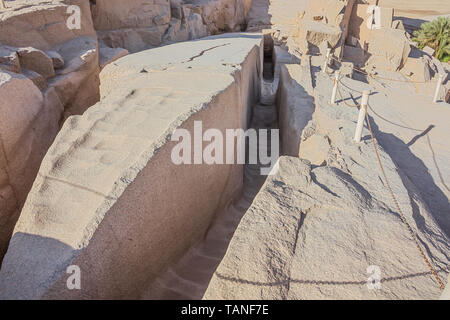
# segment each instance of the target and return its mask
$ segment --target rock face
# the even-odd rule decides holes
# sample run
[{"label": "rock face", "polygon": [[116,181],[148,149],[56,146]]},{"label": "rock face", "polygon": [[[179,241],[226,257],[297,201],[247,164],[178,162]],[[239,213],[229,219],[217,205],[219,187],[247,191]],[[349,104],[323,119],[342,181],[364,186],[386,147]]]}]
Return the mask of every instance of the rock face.
[{"label": "rock face", "polygon": [[174,0],[140,0],[126,1],[116,0],[112,1],[102,0],[91,6],[95,28],[98,32],[99,39],[110,47],[119,47],[124,48],[131,52],[136,52],[170,43],[195,39],[224,32],[239,31],[245,31],[246,17],[250,9],[251,0],[196,0],[192,1]]},{"label": "rock face", "polygon": [[132,52],[136,52],[148,48],[158,46],[162,44],[163,37],[169,25],[171,9],[169,0],[134,0],[130,1],[112,0],[100,0],[95,2],[91,7],[94,25],[95,28],[98,32],[99,39],[111,47],[119,47],[124,48]]},{"label": "rock face", "polygon": [[[0,13],[0,43],[6,44],[16,47],[31,47],[43,50],[49,50],[55,46],[81,36],[88,36],[95,37],[95,30],[94,30],[89,7],[89,0],[53,0],[49,1],[43,0],[34,1],[30,6],[30,1],[22,0],[14,0],[14,7],[8,9]],[[67,11],[70,5],[77,5],[80,9],[80,28],[69,29],[67,25],[68,16]]]},{"label": "rock face", "polygon": [[127,1],[115,0],[97,0],[92,6],[92,12],[93,22],[96,30],[110,30],[128,28],[140,28],[151,27],[155,25],[168,24],[170,20],[170,4],[169,0],[131,0]]},{"label": "rock face", "polygon": [[[302,133],[311,119],[315,109],[314,98],[312,95],[312,85],[308,79],[310,79],[310,65],[303,66],[293,65],[282,65],[281,70],[280,83],[278,95],[278,102],[280,129],[281,151],[283,155],[298,156]],[[300,82],[304,85],[299,85]]]},{"label": "rock face", "polygon": [[[0,261],[3,256],[14,225],[18,217],[17,213],[22,207],[40,166],[41,161],[56,135],[62,123],[67,116],[82,113],[99,99],[99,68],[97,42],[89,10],[89,1],[36,1],[32,4],[19,0],[6,10],[0,11],[0,74],[2,78],[0,100],[1,116],[0,125],[1,139],[4,146],[2,157],[7,161],[0,166],[5,171],[1,173],[0,184],[15,192],[7,194],[8,210],[1,210],[0,215],[3,222],[0,232]],[[69,29],[66,23],[68,18],[67,11],[70,5],[78,5],[81,10],[81,29]],[[11,201],[13,193],[15,200]]]},{"label": "rock face", "polygon": [[[235,33],[191,42],[176,44],[134,54],[108,65],[102,72],[102,100],[80,116],[69,117],[43,161],[39,173],[18,221],[0,272],[0,298],[131,298],[139,296],[143,287],[165,268],[172,263],[205,233],[216,211],[223,207],[236,196],[243,184],[243,165],[175,165],[171,159],[171,152],[177,142],[169,141],[176,128],[184,128],[192,134],[195,120],[201,120],[203,128],[218,128],[223,132],[228,128],[246,128],[249,120],[249,107],[257,101],[260,90],[262,52],[260,35]],[[66,290],[66,268],[74,263],[81,268],[83,290]]]},{"label": "rock face", "polygon": [[[18,0],[8,5],[8,9],[0,11],[0,71],[21,73],[31,81],[44,95],[52,91],[52,110],[58,110],[52,118],[56,123],[40,125],[60,126],[71,115],[81,114],[99,100],[99,72],[108,64],[132,52],[167,44],[194,39],[221,32],[236,31],[245,28],[246,16],[250,8],[251,0],[208,0],[189,1],[173,0],[94,1],[82,0],[40,0],[36,1]],[[71,26],[78,14],[72,5],[79,8],[80,28]],[[30,176],[26,180],[30,182],[29,189],[35,176]],[[43,155],[48,145],[41,145]],[[19,209],[23,204],[23,199],[18,202]],[[62,104],[63,112],[59,112]],[[26,85],[20,90],[26,90]]]},{"label": "rock face", "polygon": [[336,56],[340,58],[343,45],[348,34],[348,27],[353,6],[355,1],[353,0],[322,0],[318,1],[310,1],[306,2],[306,6],[304,11],[298,14],[296,19],[297,29],[293,37],[295,39],[296,45],[301,52],[306,53],[311,50],[316,54],[320,48],[320,53],[324,54],[326,48],[332,48]]},{"label": "rock face", "polygon": [[100,47],[99,50],[99,63],[100,69],[102,69],[107,65],[110,63],[115,61],[124,56],[128,55],[128,50],[121,48]]},{"label": "rock face", "polygon": [[375,65],[378,69],[390,71],[398,71],[405,64],[411,50],[409,42],[403,30],[388,28],[382,28],[380,29],[375,29],[371,31],[369,49],[369,53],[372,55],[368,62],[369,65]]},{"label": "rock face", "polygon": [[58,122],[63,108],[53,88],[42,92],[25,76],[5,71],[0,71],[0,127],[0,222],[0,257],[4,254],[21,206],[25,199],[38,170],[41,160],[57,133],[59,128]]},{"label": "rock face", "polygon": [[38,73],[46,78],[54,77],[55,73],[52,59],[48,56],[42,51],[31,47],[21,48],[17,51],[21,67],[34,71]]},{"label": "rock face", "polygon": [[[312,166],[308,159],[315,161],[317,154],[304,153],[306,160],[283,156],[279,160],[279,172],[269,177],[235,232],[224,258],[216,271],[204,296],[205,299],[437,299],[440,294],[439,286],[429,271],[407,229],[400,219],[381,175],[370,139],[356,145],[352,140],[358,110],[341,105],[333,106],[328,105],[329,95],[323,92],[331,92],[332,81],[321,73],[316,80],[321,91],[315,94],[316,108],[313,118],[306,130],[309,137],[300,146],[319,135],[326,138],[330,144],[320,152],[328,165]],[[398,169],[383,149],[378,147],[384,168],[407,221],[411,226],[425,252],[442,279],[446,278],[449,256],[448,239],[437,225],[419,194]],[[380,270],[381,289],[370,289],[367,285]],[[370,133],[365,128],[362,136],[366,136]]]},{"label": "rock face", "polygon": [[0,45],[0,69],[1,69],[17,73],[20,73],[21,70],[19,58],[16,50],[12,47],[8,46]]},{"label": "rock face", "polygon": [[56,71],[56,76],[49,81],[49,86],[54,87],[60,99],[64,106],[64,121],[68,116],[82,114],[86,109],[96,103],[99,99],[99,60],[98,45],[96,40],[90,37],[79,37],[72,40],[54,47],[54,50],[60,54],[64,61],[64,67]]}]

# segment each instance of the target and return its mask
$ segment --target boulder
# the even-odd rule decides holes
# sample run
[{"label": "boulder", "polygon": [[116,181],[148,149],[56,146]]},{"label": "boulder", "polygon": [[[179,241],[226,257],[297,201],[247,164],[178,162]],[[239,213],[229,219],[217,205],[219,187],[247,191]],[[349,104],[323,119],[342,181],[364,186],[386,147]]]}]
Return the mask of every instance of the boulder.
[{"label": "boulder", "polygon": [[428,46],[425,46],[422,50],[426,53],[431,56],[434,56],[435,50],[432,48]]},{"label": "boulder", "polygon": [[18,48],[18,54],[19,58],[21,67],[34,71],[42,75],[43,77],[48,78],[55,76],[55,70],[54,70],[52,58],[51,58],[44,52],[38,49],[30,47],[24,48]]},{"label": "boulder", "polygon": [[425,56],[417,58],[412,57],[408,57],[408,58],[403,68],[399,71],[403,74],[410,77],[414,81],[422,82],[426,81],[430,81],[434,74],[434,72],[432,69],[432,63],[431,59],[430,59]]},{"label": "boulder", "polygon": [[47,82],[45,77],[44,77],[40,74],[34,71],[26,69],[22,69],[22,74],[26,76],[29,79],[42,91],[46,88],[47,88]]},{"label": "boulder", "polygon": [[54,69],[62,69],[64,66],[64,60],[60,54],[58,52],[49,50],[45,52],[47,56],[51,58],[52,60]]},{"label": "boulder", "polygon": [[339,71],[340,69],[340,74],[341,76],[345,76],[351,78],[353,78],[354,68],[354,64],[355,63],[346,61],[347,62],[342,62],[341,61]]},{"label": "boulder", "polygon": [[17,73],[21,73],[21,68],[19,58],[17,52],[17,48],[9,47],[11,46],[0,45],[0,68],[6,70]]},{"label": "boulder", "polygon": [[66,63],[63,69],[58,69],[55,77],[48,81],[49,86],[54,88],[64,106],[64,119],[71,115],[81,114],[89,107],[96,103],[99,99],[99,60],[98,47],[96,39],[89,37],[79,37],[55,47],[51,50],[58,52]]},{"label": "boulder", "polygon": [[406,61],[411,50],[409,42],[403,30],[389,28],[373,29],[370,36],[369,53],[373,56],[371,56],[369,65],[374,65],[378,68],[389,71],[396,71],[402,68],[402,67]]},{"label": "boulder", "polygon": [[122,48],[118,48],[100,47],[99,50],[99,63],[100,69],[103,69],[106,65],[115,61],[124,56],[128,55],[128,50]]},{"label": "boulder", "polygon": [[143,28],[150,27],[157,25],[169,24],[170,20],[170,15],[171,9],[169,0],[130,0],[126,1],[120,0],[96,0],[95,4],[91,5],[92,17],[95,29],[98,30],[113,30],[129,28]]},{"label": "boulder", "polygon": [[348,28],[348,32],[349,36],[353,36],[355,38],[359,40],[360,47],[364,48],[365,43],[368,43],[370,39],[371,29],[367,25],[369,15],[367,11],[369,7],[369,4],[356,3],[358,4],[355,4],[350,16]]},{"label": "boulder", "polygon": [[197,8],[199,14],[200,13],[208,31],[208,34],[216,34],[224,32],[229,32],[244,31],[244,27],[246,24],[246,18],[252,4],[252,0],[194,0],[192,4],[188,6],[194,9]]},{"label": "boulder", "polygon": [[192,1],[186,4],[182,1],[174,1],[164,0],[160,1],[150,0],[136,0],[125,2],[117,0],[112,2],[118,5],[111,5],[111,1],[97,1],[93,8],[93,18],[100,40],[110,47],[117,47],[124,48],[133,53],[165,44],[201,38],[213,33],[217,33],[227,30],[238,30],[245,21],[245,14],[249,9],[249,0],[232,1],[228,0],[212,1]]},{"label": "boulder", "polygon": [[59,120],[62,114],[62,105],[53,95],[53,91],[46,90],[43,94],[32,81],[23,75],[0,71],[0,127],[0,143],[2,147],[0,151],[0,254],[0,261],[5,252],[12,232],[18,217],[19,212],[25,200],[35,178],[43,157],[59,129]]},{"label": "boulder", "polygon": [[394,20],[392,23],[392,27],[393,29],[397,29],[405,31],[405,28],[402,20]]},{"label": "boulder", "polygon": [[318,166],[322,166],[327,164],[328,154],[330,147],[327,137],[323,136],[319,134],[314,134],[305,141],[301,143],[298,157],[302,159],[308,160],[313,165]]},{"label": "boulder", "polygon": [[[31,47],[43,50],[49,50],[55,46],[81,36],[90,36],[95,37],[95,32],[92,21],[89,2],[88,0],[54,0],[50,1],[42,0],[34,1],[14,1],[18,3],[11,9],[0,12],[0,43],[16,47]],[[72,5],[77,5],[80,9],[80,29],[76,28],[69,28],[67,23],[69,18],[68,9]]]},{"label": "boulder", "polygon": [[176,19],[181,20],[183,17],[183,5],[182,7],[183,1],[181,0],[170,0],[171,13],[171,17]]},{"label": "boulder", "polygon": [[299,23],[298,30],[298,37],[299,41],[307,40],[311,44],[314,46],[319,47],[321,46],[323,42],[328,42],[329,46],[333,48],[338,44],[341,37],[342,33],[339,27],[328,25],[320,22],[302,19]]},{"label": "boulder", "polygon": [[127,28],[108,31],[98,31],[97,33],[99,41],[104,43],[108,46],[114,48],[123,48],[127,50],[131,53],[133,53],[160,46],[163,42],[163,38],[169,28],[169,24],[165,25],[155,25],[151,27],[139,28]]}]

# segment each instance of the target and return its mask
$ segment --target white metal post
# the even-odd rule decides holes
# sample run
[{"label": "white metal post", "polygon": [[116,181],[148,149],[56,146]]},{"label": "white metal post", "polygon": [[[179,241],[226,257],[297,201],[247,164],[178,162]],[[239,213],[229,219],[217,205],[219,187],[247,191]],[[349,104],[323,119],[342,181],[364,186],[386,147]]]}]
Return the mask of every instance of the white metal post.
[{"label": "white metal post", "polygon": [[4,0],[1,0],[1,2],[2,8],[6,8],[6,6]]},{"label": "white metal post", "polygon": [[363,93],[360,110],[359,111],[359,115],[355,133],[354,139],[358,144],[361,140],[363,126],[366,115],[367,110],[367,106],[370,93],[370,90],[364,90]]},{"label": "white metal post", "polygon": [[336,100],[336,96],[338,85],[340,73],[340,71],[339,70],[335,72],[335,77],[333,89],[331,98],[330,102],[331,104],[335,104]]},{"label": "white metal post", "polygon": [[327,73],[328,63],[329,65],[329,59],[331,54],[331,50],[332,49],[328,48],[327,49],[326,55],[323,67],[323,73]]},{"label": "white metal post", "polygon": [[439,97],[440,89],[442,82],[443,84],[444,79],[444,75],[442,74],[440,74],[438,80],[438,81],[435,92],[433,100],[433,103],[437,102],[437,101]]}]

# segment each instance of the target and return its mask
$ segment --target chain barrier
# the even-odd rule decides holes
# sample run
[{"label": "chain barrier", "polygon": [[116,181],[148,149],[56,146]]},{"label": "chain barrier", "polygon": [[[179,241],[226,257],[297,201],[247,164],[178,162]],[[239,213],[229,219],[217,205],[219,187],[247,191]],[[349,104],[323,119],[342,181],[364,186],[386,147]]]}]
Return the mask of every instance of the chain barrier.
[{"label": "chain barrier", "polygon": [[[446,190],[450,193],[450,189],[446,184],[440,169],[437,163],[436,157],[431,143],[431,139],[428,132],[426,134],[427,139],[427,143],[432,155],[433,161],[438,174],[439,179]],[[424,132],[428,129],[420,129],[414,128],[397,123],[385,118],[378,113],[368,104],[367,106],[370,111],[379,118],[386,122],[399,127],[410,130],[418,132]],[[360,104],[355,105],[351,105],[346,102],[338,86],[338,93],[341,100],[348,106],[354,108],[354,107],[359,108]],[[342,77],[339,81],[340,84],[349,90],[354,92],[361,93],[361,92],[350,88],[341,81]]]},{"label": "chain barrier", "polygon": [[402,221],[408,230],[408,231],[413,239],[418,250],[421,256],[431,272],[435,278],[440,287],[441,291],[445,289],[445,285],[436,272],[432,265],[430,261],[426,256],[423,250],[420,246],[416,236],[414,232],[409,224],[406,219],[403,213],[397,200],[391,187],[380,158],[374,136],[371,126],[368,114],[366,111],[366,120],[371,136],[371,138],[376,155],[378,163],[387,186],[388,190],[397,209]]},{"label": "chain barrier", "polygon": [[[406,219],[395,195],[392,189],[380,157],[372,128],[370,122],[368,113],[367,111],[365,117],[370,133],[372,142],[379,166],[386,184],[388,190],[403,223],[407,229],[415,244],[423,260],[434,277],[440,287],[441,291],[445,289],[445,285],[438,275],[431,263],[420,246],[417,237],[414,232],[412,228]],[[424,130],[409,127],[394,123],[377,114],[369,104],[367,104],[368,109],[382,119],[400,127],[412,130],[417,131],[423,132]],[[361,104],[352,105],[346,102],[343,96],[341,91],[338,85],[337,90],[340,98],[348,107],[355,108],[359,108]],[[435,159],[433,149],[432,150],[430,139],[427,132],[427,137],[430,148],[432,151],[436,167],[438,168]],[[339,80],[334,79],[334,80],[346,87],[351,91],[360,92],[347,87],[342,82],[342,76]],[[438,171],[441,181],[448,190],[448,188],[444,182],[439,170]],[[327,73],[328,77],[332,80],[331,75]]]}]

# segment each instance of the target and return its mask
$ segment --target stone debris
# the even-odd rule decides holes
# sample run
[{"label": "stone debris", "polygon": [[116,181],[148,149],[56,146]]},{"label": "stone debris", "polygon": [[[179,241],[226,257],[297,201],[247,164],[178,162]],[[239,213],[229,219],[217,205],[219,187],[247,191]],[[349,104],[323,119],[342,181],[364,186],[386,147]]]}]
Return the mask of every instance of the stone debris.
[{"label": "stone debris", "polygon": [[55,72],[52,59],[48,56],[42,51],[38,49],[30,47],[25,48],[19,48],[17,51],[21,67],[34,71],[38,73],[47,79],[55,76]]},{"label": "stone debris", "polygon": [[411,50],[409,42],[403,30],[388,28],[382,28],[380,29],[375,29],[371,31],[369,48],[368,52],[372,55],[368,62],[367,62],[369,66],[374,66],[379,69],[383,69],[389,71],[397,71],[401,69],[406,62],[407,59]]},{"label": "stone debris", "polygon": [[45,52],[47,56],[51,58],[52,60],[54,69],[62,69],[64,66],[64,60],[60,54],[58,52],[49,50]]},{"label": "stone debris", "polygon": [[100,69],[102,69],[107,65],[129,54],[128,50],[121,48],[100,47],[99,50],[99,63]]},{"label": "stone debris", "polygon": [[21,73],[21,68],[18,54],[16,48],[11,47],[3,45],[0,45],[0,67],[1,69],[17,73]]}]

